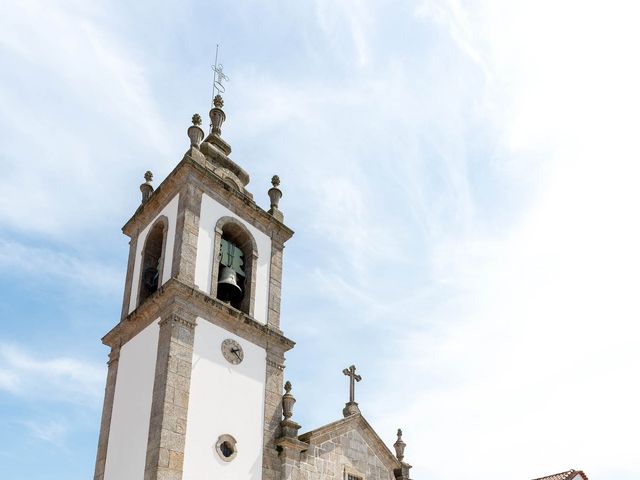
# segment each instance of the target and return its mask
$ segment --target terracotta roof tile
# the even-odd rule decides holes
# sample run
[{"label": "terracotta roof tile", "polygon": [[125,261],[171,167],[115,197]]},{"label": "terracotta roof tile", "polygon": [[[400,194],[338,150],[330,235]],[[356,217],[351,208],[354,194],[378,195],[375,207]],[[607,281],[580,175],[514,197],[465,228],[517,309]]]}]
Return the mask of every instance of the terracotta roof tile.
[{"label": "terracotta roof tile", "polygon": [[580,475],[584,480],[588,480],[587,476],[581,471],[577,471],[573,469],[568,471],[548,476],[538,478],[533,480],[572,480]]}]

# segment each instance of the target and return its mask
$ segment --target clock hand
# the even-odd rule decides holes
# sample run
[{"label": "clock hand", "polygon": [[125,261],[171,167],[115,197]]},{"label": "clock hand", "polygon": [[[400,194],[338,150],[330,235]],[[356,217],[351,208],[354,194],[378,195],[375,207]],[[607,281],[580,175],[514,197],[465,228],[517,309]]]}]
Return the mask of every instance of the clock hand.
[{"label": "clock hand", "polygon": [[237,348],[233,348],[232,347],[231,352],[234,353],[239,360],[242,360],[239,354],[239,349]]}]

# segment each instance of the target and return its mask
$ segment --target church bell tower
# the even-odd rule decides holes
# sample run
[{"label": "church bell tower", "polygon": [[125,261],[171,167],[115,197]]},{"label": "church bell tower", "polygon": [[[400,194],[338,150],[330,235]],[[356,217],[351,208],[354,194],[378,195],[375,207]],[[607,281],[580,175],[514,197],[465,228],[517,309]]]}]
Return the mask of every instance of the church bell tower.
[{"label": "church bell tower", "polygon": [[121,320],[102,340],[110,353],[94,480],[208,480],[277,480],[281,464],[275,444],[280,429],[284,355],[295,344],[279,330],[283,247],[294,232],[285,225],[278,206],[281,195],[278,176],[272,178],[273,187],[268,191],[270,209],[261,209],[246,188],[250,175],[230,158],[231,148],[220,134],[225,117],[222,98],[217,94],[210,112],[211,130],[206,138],[197,113],[188,131],[190,147],[173,171],[154,189],[150,171],[141,187],[142,203],[122,230],[131,239]]}]

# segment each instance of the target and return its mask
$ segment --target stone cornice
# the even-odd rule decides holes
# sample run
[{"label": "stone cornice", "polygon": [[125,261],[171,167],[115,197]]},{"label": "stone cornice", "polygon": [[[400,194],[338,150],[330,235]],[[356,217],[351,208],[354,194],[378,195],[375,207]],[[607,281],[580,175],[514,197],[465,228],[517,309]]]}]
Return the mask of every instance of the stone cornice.
[{"label": "stone cornice", "polygon": [[282,371],[285,369],[285,365],[282,365],[284,364],[272,360],[268,358],[267,359],[266,361],[267,365],[268,365],[281,371]]},{"label": "stone cornice", "polygon": [[225,201],[234,206],[237,214],[280,243],[286,242],[295,232],[257,205],[251,197],[231,186],[220,177],[187,154],[183,158],[174,169],[156,189],[145,203],[140,205],[134,214],[125,224],[121,230],[131,238],[135,233],[137,226],[147,225],[154,215],[159,211],[159,207],[166,203],[186,185],[193,183],[186,181],[187,177],[198,180],[203,184],[206,193],[222,197]]},{"label": "stone cornice", "polygon": [[184,318],[180,315],[172,314],[162,319],[159,324],[162,326],[164,323],[171,322],[183,325],[187,327],[192,330],[196,327],[197,323],[196,321],[192,319]]},{"label": "stone cornice", "polygon": [[109,354],[109,359],[107,363],[109,366],[113,363],[117,363],[119,361],[120,353],[120,347],[118,344],[117,346],[113,346],[110,353]]},{"label": "stone cornice", "polygon": [[158,318],[164,318],[168,315],[174,316],[192,325],[196,317],[200,317],[206,320],[219,325],[256,344],[266,348],[275,349],[283,353],[294,347],[295,343],[270,326],[258,322],[253,318],[207,294],[172,277],[149,297],[135,310],[127,316],[101,339],[104,344],[112,347],[122,345]]},{"label": "stone cornice", "polygon": [[275,445],[283,449],[290,449],[297,452],[301,452],[306,450],[309,448],[309,444],[301,441],[295,438],[282,437],[276,440]]}]

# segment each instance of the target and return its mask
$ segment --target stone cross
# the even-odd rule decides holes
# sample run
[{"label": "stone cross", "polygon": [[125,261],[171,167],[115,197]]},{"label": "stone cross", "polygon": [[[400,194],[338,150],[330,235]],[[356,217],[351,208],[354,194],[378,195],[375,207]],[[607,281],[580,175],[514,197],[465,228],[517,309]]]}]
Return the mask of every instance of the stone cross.
[{"label": "stone cross", "polygon": [[361,381],[362,377],[355,373],[356,369],[355,365],[351,365],[351,366],[343,370],[343,374],[350,377],[350,392],[349,403],[355,403],[355,382]]}]

